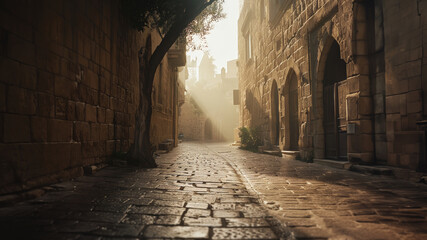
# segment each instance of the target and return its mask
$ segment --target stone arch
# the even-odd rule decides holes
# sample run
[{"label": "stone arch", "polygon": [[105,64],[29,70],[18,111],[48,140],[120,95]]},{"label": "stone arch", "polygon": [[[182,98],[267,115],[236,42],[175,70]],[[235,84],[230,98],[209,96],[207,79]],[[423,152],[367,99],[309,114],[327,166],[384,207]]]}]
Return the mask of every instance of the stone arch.
[{"label": "stone arch", "polygon": [[316,117],[314,127],[314,136],[315,158],[328,158],[339,159],[346,158],[347,154],[346,116],[345,101],[345,97],[348,93],[347,80],[346,63],[342,58],[342,53],[340,44],[331,35],[327,35],[320,41],[318,50],[320,57],[318,63],[316,88],[314,90],[316,93]]},{"label": "stone arch", "polygon": [[278,88],[276,80],[273,80],[271,87],[270,96],[270,139],[272,144],[275,145],[279,145],[280,129],[279,109],[279,105]]},{"label": "stone arch", "polygon": [[285,76],[285,82],[282,86],[281,91],[281,126],[282,130],[281,132],[282,148],[285,150],[299,150],[299,136],[300,132],[299,107],[299,96],[298,91],[300,84],[299,78],[298,78],[296,73],[291,67]]}]

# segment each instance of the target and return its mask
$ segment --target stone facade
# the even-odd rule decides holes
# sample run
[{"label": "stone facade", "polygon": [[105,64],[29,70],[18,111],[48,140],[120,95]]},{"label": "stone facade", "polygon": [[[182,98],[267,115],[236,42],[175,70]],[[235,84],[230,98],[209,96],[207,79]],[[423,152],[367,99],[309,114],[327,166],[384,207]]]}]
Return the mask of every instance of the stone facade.
[{"label": "stone facade", "polygon": [[332,0],[328,1],[312,0],[264,0],[260,1],[244,1],[239,20],[239,85],[241,101],[240,112],[240,126],[261,126],[265,144],[279,145],[282,150],[297,150],[303,159],[327,158],[357,162],[384,164],[420,170],[419,165],[426,161],[420,153],[424,146],[421,132],[415,123],[426,118],[426,101],[425,94],[427,82],[423,75],[425,54],[423,48],[427,44],[423,40],[427,11],[425,2],[412,0],[404,3],[397,0]]},{"label": "stone facade", "polygon": [[[139,97],[138,83],[139,75],[138,50],[145,45],[150,34],[153,47],[158,45],[160,39],[156,34],[149,31],[139,32],[132,29],[120,11],[120,1],[2,1],[0,5],[0,34],[1,38],[0,67],[0,194],[22,191],[82,174],[82,166],[93,165],[104,161],[115,152],[126,152],[134,139],[135,113]],[[155,92],[162,92],[162,106],[158,101],[154,101],[153,123],[155,144],[167,138],[172,138],[174,102],[171,97],[175,91],[176,72],[173,65],[168,64],[169,59],[165,58],[160,69],[164,85],[160,85],[158,75],[155,84]]]},{"label": "stone facade", "polygon": [[199,78],[197,82],[194,76],[188,82],[188,89],[185,102],[183,106],[179,119],[179,132],[184,135],[184,139],[191,140],[226,141],[230,142],[234,141],[234,130],[238,125],[238,108],[233,105],[233,90],[237,88],[238,83],[237,78],[237,69],[236,60],[228,61],[227,66],[227,71],[223,68],[221,74],[215,75],[215,67],[210,57],[206,53],[200,63],[198,72]]}]

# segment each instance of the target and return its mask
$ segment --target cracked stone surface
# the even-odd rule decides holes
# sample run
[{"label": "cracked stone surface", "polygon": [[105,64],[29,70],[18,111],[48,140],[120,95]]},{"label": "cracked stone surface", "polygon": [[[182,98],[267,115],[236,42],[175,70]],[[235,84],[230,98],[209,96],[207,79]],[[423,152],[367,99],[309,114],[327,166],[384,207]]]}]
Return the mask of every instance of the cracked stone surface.
[{"label": "cracked stone surface", "polygon": [[184,143],[169,153],[163,154],[156,160],[159,166],[155,169],[144,169],[108,167],[90,176],[80,177],[73,181],[56,184],[52,191],[37,199],[0,208],[0,230],[5,239],[166,239],[170,238],[191,239],[279,239],[279,237],[292,238],[290,234],[286,235],[284,230],[271,225],[266,219],[272,219],[255,197],[248,192],[241,177],[228,162],[203,144],[193,143]]},{"label": "cracked stone surface", "polygon": [[[297,239],[427,239],[427,185],[400,180],[387,176],[378,176],[356,173],[344,170],[336,169],[313,163],[307,163],[287,158],[258,154],[245,151],[222,144],[208,144],[208,148],[216,152],[230,163],[244,178],[249,190],[253,190],[265,207],[269,208],[269,213],[278,219],[287,226]],[[244,210],[238,210],[243,212],[245,217],[249,217]]]},{"label": "cracked stone surface", "polygon": [[306,163],[290,159],[248,152],[224,144],[185,142],[168,154],[163,154],[156,160],[160,166],[155,169],[143,169],[108,167],[90,176],[81,177],[75,180],[54,185],[48,193],[36,199],[0,208],[0,230],[4,239],[166,239],[170,238],[189,239],[402,239],[427,239],[427,186],[382,176],[373,176],[335,169],[312,163]]}]

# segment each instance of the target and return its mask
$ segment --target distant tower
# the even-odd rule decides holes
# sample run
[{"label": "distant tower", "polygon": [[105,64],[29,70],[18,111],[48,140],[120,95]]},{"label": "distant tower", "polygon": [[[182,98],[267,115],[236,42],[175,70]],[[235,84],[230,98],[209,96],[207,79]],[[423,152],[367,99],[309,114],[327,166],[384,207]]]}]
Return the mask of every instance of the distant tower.
[{"label": "distant tower", "polygon": [[208,83],[212,81],[214,79],[215,75],[215,66],[213,63],[213,58],[211,58],[207,52],[205,52],[199,66],[199,83],[203,84],[204,83]]}]

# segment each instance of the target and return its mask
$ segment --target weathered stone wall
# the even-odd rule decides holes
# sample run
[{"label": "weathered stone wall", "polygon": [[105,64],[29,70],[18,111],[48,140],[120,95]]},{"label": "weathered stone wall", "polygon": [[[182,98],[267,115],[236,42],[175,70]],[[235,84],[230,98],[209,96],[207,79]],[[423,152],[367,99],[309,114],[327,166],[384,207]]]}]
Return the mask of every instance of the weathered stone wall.
[{"label": "weathered stone wall", "polygon": [[418,165],[421,132],[417,128],[416,122],[423,119],[423,95],[422,82],[427,81],[423,75],[423,58],[425,58],[424,46],[426,44],[423,36],[427,21],[425,21],[427,12],[426,4],[421,1],[409,1],[404,3],[400,1],[392,0],[383,1],[384,14],[385,62],[385,78],[386,82],[385,91],[386,120],[388,159],[388,163],[397,166],[408,166],[415,169]]},{"label": "weathered stone wall", "polygon": [[[0,37],[1,41],[0,60],[0,194],[14,192],[73,177],[82,174],[82,166],[100,163],[114,152],[127,152],[134,136],[135,112],[139,97],[138,82],[139,74],[138,51],[144,45],[148,30],[143,33],[133,30],[121,14],[119,1],[2,1],[0,7]],[[153,121],[157,124],[167,125],[166,130],[171,122],[167,120],[163,122]],[[164,95],[171,93],[170,88],[165,88]],[[165,62],[165,71],[170,70]],[[157,40],[153,36],[153,47]],[[170,77],[167,73],[164,78]]]},{"label": "weathered stone wall", "polygon": [[[341,144],[345,147],[347,159],[352,161],[376,162],[416,169],[419,161],[420,133],[415,123],[423,118],[423,93],[425,86],[422,76],[423,40],[423,22],[424,4],[416,0],[411,2],[370,0],[349,0],[311,1],[292,0],[278,1],[279,5],[275,6],[275,1],[245,1],[239,19],[239,85],[241,97],[240,118],[240,126],[262,126],[264,142],[273,143],[276,135],[275,108],[279,111],[278,126],[279,144],[282,149],[289,149],[293,127],[290,121],[289,82],[296,74],[298,101],[297,105],[298,123],[298,144],[301,156],[305,158],[323,158],[327,155],[326,150],[324,91],[325,76],[333,76],[327,62],[328,57],[334,44],[338,44],[340,61],[345,64],[345,77],[336,87],[338,99],[336,105],[338,130]],[[278,106],[274,105],[273,96],[276,83],[278,94]]]},{"label": "weathered stone wall", "polygon": [[191,100],[191,97],[187,95],[184,104],[182,105],[178,123],[179,133],[184,133],[184,140],[204,140],[205,123],[207,118],[200,109],[195,106]]}]

